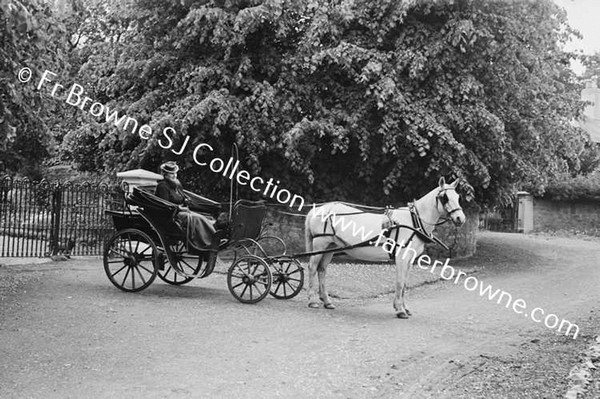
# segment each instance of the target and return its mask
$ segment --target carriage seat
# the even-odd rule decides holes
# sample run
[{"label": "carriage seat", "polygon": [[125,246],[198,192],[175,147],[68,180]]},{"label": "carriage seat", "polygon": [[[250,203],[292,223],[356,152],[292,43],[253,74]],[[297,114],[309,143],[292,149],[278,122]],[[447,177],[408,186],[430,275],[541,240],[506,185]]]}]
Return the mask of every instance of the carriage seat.
[{"label": "carriage seat", "polygon": [[[184,240],[187,238],[185,229],[183,229],[180,223],[175,217],[179,210],[179,206],[161,198],[152,193],[153,187],[134,187],[132,193],[126,196],[127,204],[138,206],[138,211],[148,218],[152,223],[165,237],[168,241],[175,240]],[[219,239],[224,236],[228,236],[228,232],[222,228],[227,226],[226,220],[224,226],[218,222],[218,218],[215,227],[217,230],[215,236]],[[207,209],[213,212],[219,211],[222,205],[208,199],[205,205],[207,205],[211,208],[203,207],[202,209]],[[199,212],[215,223],[215,219],[212,213]],[[198,207],[194,208],[190,207],[190,210],[197,211]]]},{"label": "carriage seat", "polygon": [[238,200],[233,207],[231,218],[230,233],[230,241],[232,242],[247,239],[256,239],[261,235],[262,225],[266,212],[266,206],[265,201]]},{"label": "carriage seat", "polygon": [[153,225],[159,229],[166,235],[181,238],[185,237],[185,233],[178,222],[174,217],[179,210],[179,206],[163,199],[151,193],[145,188],[134,187],[132,192],[126,195],[126,202],[130,205],[138,206],[138,212],[144,214],[147,218],[151,220]]}]

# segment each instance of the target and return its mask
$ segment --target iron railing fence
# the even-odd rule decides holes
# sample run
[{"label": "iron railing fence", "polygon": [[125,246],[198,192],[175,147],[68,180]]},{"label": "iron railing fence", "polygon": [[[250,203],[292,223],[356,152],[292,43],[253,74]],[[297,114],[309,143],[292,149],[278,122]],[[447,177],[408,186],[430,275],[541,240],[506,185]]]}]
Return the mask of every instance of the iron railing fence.
[{"label": "iron railing fence", "polygon": [[103,184],[87,183],[79,184],[51,182],[43,180],[37,183],[28,179],[14,179],[10,177],[5,177],[0,180],[0,257],[21,257],[46,256],[59,254],[84,255],[100,255],[104,242],[113,230],[112,221],[103,213],[107,209],[122,209],[123,205],[121,187]]}]

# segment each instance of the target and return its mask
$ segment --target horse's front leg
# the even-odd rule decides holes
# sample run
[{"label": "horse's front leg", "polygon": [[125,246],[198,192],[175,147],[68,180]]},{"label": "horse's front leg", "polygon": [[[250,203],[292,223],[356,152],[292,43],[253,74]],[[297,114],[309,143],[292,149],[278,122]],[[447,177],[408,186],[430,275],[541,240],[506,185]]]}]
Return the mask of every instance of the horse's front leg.
[{"label": "horse's front leg", "polygon": [[396,256],[395,262],[396,264],[396,285],[395,296],[393,304],[396,311],[396,315],[398,318],[407,319],[411,314],[405,305],[405,294],[407,281],[411,263],[412,263],[410,258],[403,259],[401,256]]},{"label": "horse's front leg", "polygon": [[317,277],[317,269],[321,259],[323,255],[314,255],[309,258],[308,267],[308,289],[307,287],[308,295],[308,307],[312,308],[316,308],[320,307],[317,297],[317,289],[316,291],[317,283],[316,281]]},{"label": "horse's front leg", "polygon": [[319,291],[320,298],[323,303],[326,309],[335,309],[335,307],[332,303],[327,291],[326,284],[326,270],[328,265],[331,261],[334,253],[328,253],[324,254],[318,267]]}]

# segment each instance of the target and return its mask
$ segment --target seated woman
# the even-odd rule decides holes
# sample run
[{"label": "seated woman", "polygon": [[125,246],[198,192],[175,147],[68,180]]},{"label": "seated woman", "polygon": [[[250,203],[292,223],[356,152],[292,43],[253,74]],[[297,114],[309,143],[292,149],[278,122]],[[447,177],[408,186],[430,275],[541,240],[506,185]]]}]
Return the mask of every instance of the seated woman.
[{"label": "seated woman", "polygon": [[219,239],[215,235],[216,231],[213,223],[206,217],[200,214],[190,211],[187,207],[187,200],[181,184],[177,178],[177,173],[179,169],[175,162],[169,161],[160,166],[161,173],[165,179],[159,182],[155,190],[155,195],[172,203],[180,205],[180,210],[175,216],[186,233],[188,250],[192,249],[196,252],[203,252],[209,250],[214,253],[218,248]]}]

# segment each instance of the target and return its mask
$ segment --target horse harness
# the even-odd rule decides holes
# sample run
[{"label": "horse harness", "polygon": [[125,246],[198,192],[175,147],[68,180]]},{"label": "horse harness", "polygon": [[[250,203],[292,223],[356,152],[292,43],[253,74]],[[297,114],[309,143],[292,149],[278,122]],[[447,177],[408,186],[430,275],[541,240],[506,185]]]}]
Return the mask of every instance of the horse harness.
[{"label": "horse harness", "polygon": [[[384,227],[385,232],[383,236],[389,239],[395,230],[395,234],[393,250],[389,252],[390,259],[393,259],[398,247],[404,248],[410,245],[415,235],[426,243],[436,242],[449,251],[449,247],[439,239],[426,231],[423,223],[430,224],[422,220],[415,205],[415,201],[406,204],[411,216],[412,226],[403,225],[396,222],[391,218],[391,213],[394,209],[390,206],[385,208],[384,215],[388,217],[389,223],[388,227]],[[364,211],[341,214],[330,214],[325,221],[323,228],[323,233],[313,235],[313,238],[328,236],[333,236],[343,242],[347,247],[330,249],[316,252],[297,254],[297,256],[314,255],[340,251],[368,246],[373,246],[375,242],[372,238],[357,244],[351,245],[338,236],[332,221],[332,216],[347,216],[367,213]],[[440,202],[447,216],[462,209],[459,207],[449,210],[445,208],[449,201],[446,192],[447,189],[441,189],[436,198],[436,206]],[[413,231],[407,242],[400,244],[398,242],[399,232],[401,228],[407,228]],[[448,217],[440,222],[433,224],[435,226],[447,223]],[[331,233],[326,232],[329,224],[331,228]]]}]

